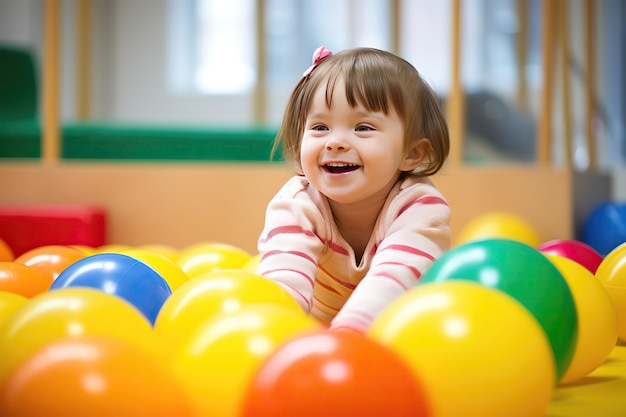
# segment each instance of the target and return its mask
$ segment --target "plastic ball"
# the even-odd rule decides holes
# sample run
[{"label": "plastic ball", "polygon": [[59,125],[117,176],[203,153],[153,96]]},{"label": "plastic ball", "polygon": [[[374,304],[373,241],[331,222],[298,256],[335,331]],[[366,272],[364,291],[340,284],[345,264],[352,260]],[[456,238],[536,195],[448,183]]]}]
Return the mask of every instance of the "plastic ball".
[{"label": "plastic ball", "polygon": [[495,212],[490,212],[477,217],[472,220],[463,227],[455,243],[457,245],[465,244],[471,241],[490,239],[508,239],[518,241],[534,247],[542,243],[539,235],[532,225],[522,218],[509,213]]},{"label": "plastic ball", "polygon": [[74,263],[88,256],[78,249],[63,245],[46,245],[27,251],[15,259],[15,262],[21,263],[32,268],[37,269],[50,275],[54,281],[62,271]]},{"label": "plastic ball", "polygon": [[256,272],[261,260],[261,255],[257,253],[250,258],[250,260],[241,268],[251,272]]},{"label": "plastic ball", "polygon": [[94,288],[122,298],[134,306],[146,316],[151,323],[155,321],[159,311],[164,302],[171,294],[171,290],[166,282],[153,268],[142,262],[127,255],[112,253],[104,253],[87,257],[73,264],[61,273],[50,287],[50,290],[72,287],[85,287]]},{"label": "plastic ball", "polygon": [[133,247],[129,245],[121,244],[107,244],[102,246],[101,246],[94,249],[96,254],[97,254],[120,253],[127,250],[133,249]]},{"label": "plastic ball", "polygon": [[235,246],[223,243],[199,243],[185,248],[180,251],[177,263],[191,279],[205,273],[220,269],[240,269],[250,260],[251,255],[242,249]]},{"label": "plastic ball", "polygon": [[618,336],[622,341],[626,342],[626,243],[616,248],[606,256],[598,268],[595,275],[599,282],[604,286],[612,300],[616,310],[618,326]]},{"label": "plastic ball", "polygon": [[14,260],[15,256],[13,251],[6,242],[2,239],[0,239],[0,262],[10,262]]},{"label": "plastic ball", "polygon": [[457,280],[414,287],[387,307],[372,324],[368,334],[400,355],[409,365],[422,382],[430,400],[432,416],[451,417],[480,417],[484,416],[531,417],[544,416],[555,388],[555,368],[553,354],[545,334],[533,316],[516,300],[503,292],[469,281]]},{"label": "plastic ball", "polygon": [[375,416],[401,417],[406,416],[424,417],[429,416],[426,394],[411,369],[395,352],[370,338],[351,332],[321,332],[301,336],[281,346],[264,362],[249,388],[243,402],[241,417],[262,417]]},{"label": "plastic ball", "polygon": [[72,245],[67,245],[70,247],[78,250],[82,252],[85,256],[89,256],[93,255],[97,253],[97,249],[93,247],[86,245],[78,245],[74,244]]},{"label": "plastic ball", "polygon": [[25,304],[29,299],[21,295],[9,292],[4,291],[0,291],[0,328],[7,321],[10,316]]},{"label": "plastic ball", "polygon": [[504,239],[490,239],[481,241],[472,242],[453,248],[442,255],[424,275],[418,284],[459,279],[473,281],[503,291],[517,300],[532,313],[544,329],[552,346],[556,362],[558,380],[565,374],[574,353],[577,334],[577,316],[575,303],[567,283],[559,271],[541,252],[521,242]]},{"label": "plastic ball", "polygon": [[144,249],[135,248],[123,251],[121,253],[140,261],[151,267],[166,281],[172,292],[173,292],[189,279],[185,272],[180,267],[177,263],[164,255]]},{"label": "plastic ball", "polygon": [[138,310],[120,298],[89,288],[67,288],[41,294],[31,299],[11,315],[0,329],[0,381],[22,361],[49,342],[65,336],[100,335],[115,337],[150,351],[161,352],[150,324]]},{"label": "plastic ball", "polygon": [[626,202],[621,203],[612,201],[607,201],[596,206],[587,217],[583,226],[582,235],[581,240],[592,247],[602,255],[606,255],[626,241]]},{"label": "plastic ball", "polygon": [[617,340],[617,317],[615,308],[607,291],[589,270],[577,262],[569,258],[561,256],[548,254],[548,259],[555,264],[567,282],[575,301],[578,319],[578,333],[575,351],[571,363],[560,381],[561,384],[567,384],[581,379],[602,364],[612,351]]},{"label": "plastic ball", "polygon": [[177,350],[171,355],[173,367],[195,400],[198,407],[205,416],[236,416],[241,405],[245,392],[262,362],[281,345],[298,336],[308,332],[321,330],[321,325],[303,312],[280,306],[265,304],[244,307],[237,312],[208,319],[200,324],[194,332],[179,344]]},{"label": "plastic ball", "polygon": [[134,416],[182,416],[198,416],[191,400],[172,372],[162,361],[133,345],[114,338],[89,336],[56,339],[38,350],[22,362],[9,376],[0,389],[0,414],[5,417],[29,416],[70,417],[96,416],[103,417]]},{"label": "plastic ball", "polygon": [[27,266],[21,263],[13,262],[0,262],[0,290],[17,294],[30,298],[42,293],[47,292],[54,280],[51,275],[36,269]]},{"label": "plastic ball", "polygon": [[164,303],[154,324],[154,331],[163,341],[166,347],[173,347],[195,330],[198,325],[207,319],[221,314],[238,312],[242,307],[253,304],[270,304],[279,305],[293,310],[297,312],[302,312],[301,308],[291,295],[276,283],[259,275],[240,269],[238,270],[219,270],[204,274],[188,281],[180,287]]},{"label": "plastic ball", "polygon": [[147,244],[136,247],[136,249],[144,250],[155,253],[159,254],[166,257],[175,263],[177,260],[179,255],[179,251],[175,248],[168,245],[162,244]]},{"label": "plastic ball", "polygon": [[597,251],[590,246],[582,242],[574,240],[557,239],[542,243],[537,248],[539,251],[545,254],[550,254],[568,258],[578,263],[588,269],[593,275],[604,258]]}]

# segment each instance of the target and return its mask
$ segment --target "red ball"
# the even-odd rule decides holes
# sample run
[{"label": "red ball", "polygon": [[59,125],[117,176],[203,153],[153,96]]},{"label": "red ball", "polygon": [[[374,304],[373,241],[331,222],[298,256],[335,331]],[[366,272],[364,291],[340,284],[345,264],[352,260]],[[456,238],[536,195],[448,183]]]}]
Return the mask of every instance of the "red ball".
[{"label": "red ball", "polygon": [[345,331],[313,333],[301,336],[284,345],[272,354],[257,373],[243,401],[241,417],[313,417],[326,416],[343,417],[354,416],[425,417],[429,415],[427,398],[418,378],[395,352],[373,340],[356,333]]},{"label": "red ball", "polygon": [[559,239],[546,242],[538,246],[537,248],[541,253],[550,254],[567,258],[573,260],[586,268],[594,274],[603,259],[602,255],[590,246],[582,242],[574,240]]}]

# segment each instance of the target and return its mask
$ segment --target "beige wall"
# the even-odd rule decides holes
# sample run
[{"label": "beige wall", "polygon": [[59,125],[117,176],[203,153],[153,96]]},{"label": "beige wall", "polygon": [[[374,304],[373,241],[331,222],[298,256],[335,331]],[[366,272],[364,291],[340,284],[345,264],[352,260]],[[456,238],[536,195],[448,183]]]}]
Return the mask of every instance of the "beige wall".
[{"label": "beige wall", "polygon": [[[78,164],[65,162],[54,165],[1,162],[0,167],[0,204],[85,204],[102,206],[108,211],[108,239],[110,243],[133,245],[146,244],[166,244],[178,248],[204,241],[217,241],[233,244],[251,252],[256,252],[256,239],[262,228],[266,204],[290,174],[284,166],[264,164],[185,164],[163,163],[122,164],[102,163]],[[498,210],[521,216],[534,226],[543,240],[572,238],[573,208],[572,173],[551,168],[502,166],[485,168],[447,167],[433,179],[447,197],[453,211],[452,226],[457,235],[467,222],[482,213]]]}]

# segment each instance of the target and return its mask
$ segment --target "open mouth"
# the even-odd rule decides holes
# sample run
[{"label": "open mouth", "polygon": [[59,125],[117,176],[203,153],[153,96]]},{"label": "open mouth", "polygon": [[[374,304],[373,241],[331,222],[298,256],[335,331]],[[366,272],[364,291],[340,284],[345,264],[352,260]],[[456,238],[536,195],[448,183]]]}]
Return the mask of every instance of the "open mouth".
[{"label": "open mouth", "polygon": [[341,163],[328,163],[323,166],[326,171],[335,174],[351,172],[356,170],[360,168],[360,166],[355,164]]}]

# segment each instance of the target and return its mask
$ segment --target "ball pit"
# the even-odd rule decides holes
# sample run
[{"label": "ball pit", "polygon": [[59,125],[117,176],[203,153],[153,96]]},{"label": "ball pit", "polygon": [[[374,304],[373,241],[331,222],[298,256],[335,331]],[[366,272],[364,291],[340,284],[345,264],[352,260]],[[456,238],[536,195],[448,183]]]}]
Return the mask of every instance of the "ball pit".
[{"label": "ball pit", "polygon": [[538,233],[532,225],[524,219],[511,213],[497,212],[489,212],[475,218],[465,225],[456,239],[455,245],[459,245],[478,240],[491,239],[508,239],[518,241],[531,246],[536,246],[542,242]]},{"label": "ball pit", "polygon": [[41,271],[16,262],[0,262],[0,290],[17,294],[30,298],[47,291],[53,282],[53,279],[51,275]]},{"label": "ball pit", "polygon": [[576,345],[572,360],[560,381],[563,384],[575,382],[584,377],[604,362],[613,349],[617,341],[617,317],[615,307],[607,291],[603,286],[587,268],[572,259],[563,256],[548,254],[548,259],[557,267],[568,284],[575,302],[578,320],[578,331]]},{"label": "ball pit", "polygon": [[626,202],[609,201],[596,205],[585,220],[583,227],[581,240],[598,251],[601,255],[606,255],[626,241]]},{"label": "ball pit", "polygon": [[83,417],[87,416],[110,417],[127,416],[176,417],[200,417],[191,399],[173,373],[162,360],[145,352],[137,346],[112,337],[96,336],[78,336],[56,339],[38,350],[19,364],[0,388],[0,414],[4,417],[38,416],[55,417]]},{"label": "ball pit", "polygon": [[172,366],[196,402],[203,415],[219,417],[236,416],[241,405],[247,388],[260,365],[280,345],[299,335],[319,330],[323,327],[313,319],[300,311],[278,305],[266,304],[242,307],[239,311],[209,318],[198,325],[195,331],[179,343],[175,351],[171,354]]},{"label": "ball pit", "polygon": [[622,341],[626,342],[626,243],[617,247],[606,256],[598,268],[595,275],[605,288],[613,301],[616,310],[618,325],[618,336]]},{"label": "ball pit", "polygon": [[0,291],[0,328],[9,317],[13,315],[20,307],[27,303],[28,298],[18,294],[11,292],[4,291]]},{"label": "ball pit", "polygon": [[430,416],[427,395],[418,379],[403,360],[391,350],[370,338],[351,332],[317,332],[300,336],[281,346],[264,362],[246,392],[242,406],[241,417],[277,417],[360,416],[402,416],[425,417]]},{"label": "ball pit", "polygon": [[164,302],[171,294],[171,290],[165,279],[151,267],[143,262],[126,255],[115,253],[103,253],[87,257],[71,265],[61,273],[50,287],[50,290],[73,287],[85,287],[94,288],[119,297],[130,303],[145,315],[151,323],[155,321],[159,311]]},{"label": "ball pit", "polygon": [[[194,278],[179,275],[181,251],[162,245],[127,246],[114,245],[82,251],[84,258],[69,265],[56,278],[92,256],[120,257],[161,279],[146,279],[141,287],[144,294],[166,286],[170,291],[152,321],[132,301],[106,291],[107,285],[42,287],[27,297],[19,294],[19,286],[0,288],[0,414],[11,417],[25,413],[45,415],[122,415],[239,416],[323,415],[398,416],[549,415],[586,416],[594,410],[626,411],[626,405],[610,393],[626,390],[626,347],[611,347],[611,307],[625,286],[620,281],[626,244],[607,255],[596,271],[597,283],[590,279],[591,272],[569,258],[534,250],[534,254],[509,256],[519,249],[483,251],[483,264],[469,262],[467,247],[498,239],[478,239],[453,248],[442,257],[448,266],[432,268],[417,286],[404,295],[412,301],[397,300],[384,311],[366,335],[325,331],[325,326],[304,315],[297,303],[279,286],[254,273],[259,257],[226,244],[202,242],[185,248],[196,253],[219,252],[195,265]],[[554,293],[553,282],[537,282],[536,254],[551,264],[569,288],[577,316],[577,336],[568,366],[559,379],[556,358],[549,336],[530,309],[514,296]],[[75,381],[96,375],[112,389],[96,397]],[[563,326],[571,322],[552,298],[543,308],[561,313],[556,322]],[[115,283],[126,270],[114,267],[107,279],[100,275],[101,282]],[[176,262],[177,279],[153,261],[166,257],[169,269]],[[618,330],[626,326],[626,310],[615,308]],[[494,282],[505,277],[513,289]],[[98,355],[89,357],[79,354],[88,350]],[[462,272],[466,279],[452,278]],[[38,396],[39,402],[26,400]],[[438,299],[440,304],[425,301]]]},{"label": "ball pit", "polygon": [[219,269],[239,269],[246,265],[250,260],[252,256],[244,250],[235,246],[223,243],[213,242],[203,243],[205,242],[191,245],[182,249],[179,254],[177,261],[178,264],[189,277],[193,278],[207,272]]},{"label": "ball pit", "polygon": [[6,242],[2,239],[0,239],[0,262],[10,262],[14,260],[15,258],[13,251]]},{"label": "ball pit", "polygon": [[52,282],[68,267],[78,261],[88,256],[79,249],[64,245],[48,245],[32,249],[15,258],[15,262],[20,263],[43,272],[50,275]]},{"label": "ball pit", "polygon": [[506,239],[488,239],[469,243],[454,248],[443,254],[431,267],[422,278],[418,285],[434,282],[441,282],[449,280],[469,280],[504,292],[516,299],[529,310],[542,326],[552,346],[557,368],[557,378],[560,379],[566,371],[574,353],[577,334],[577,316],[575,304],[569,287],[560,272],[544,255],[534,248],[520,242]]},{"label": "ball pit", "polygon": [[154,332],[160,337],[167,348],[171,349],[184,340],[196,329],[199,324],[207,319],[221,314],[234,313],[249,305],[267,304],[278,305],[291,309],[297,312],[302,312],[301,307],[284,289],[277,284],[260,276],[243,269],[219,270],[203,274],[188,281],[180,287],[166,300],[161,309],[154,325]]},{"label": "ball pit", "polygon": [[7,318],[0,331],[0,382],[16,367],[31,354],[56,339],[67,336],[100,335],[116,337],[138,346],[147,351],[158,351],[157,343],[150,324],[142,314],[130,304],[119,298],[91,288],[65,288],[38,295],[23,305]]},{"label": "ball pit", "polygon": [[563,239],[556,239],[540,244],[537,248],[541,253],[556,255],[568,258],[578,263],[586,268],[593,274],[595,274],[598,267],[603,259],[602,255],[590,246],[580,241]]},{"label": "ball pit", "polygon": [[433,416],[458,417],[478,416],[537,417],[544,416],[555,386],[555,369],[554,358],[548,339],[536,320],[520,303],[503,292],[466,280],[452,280],[447,282],[427,284],[415,287],[391,304],[374,322],[369,332],[371,336],[400,354],[422,381],[432,405]]}]

